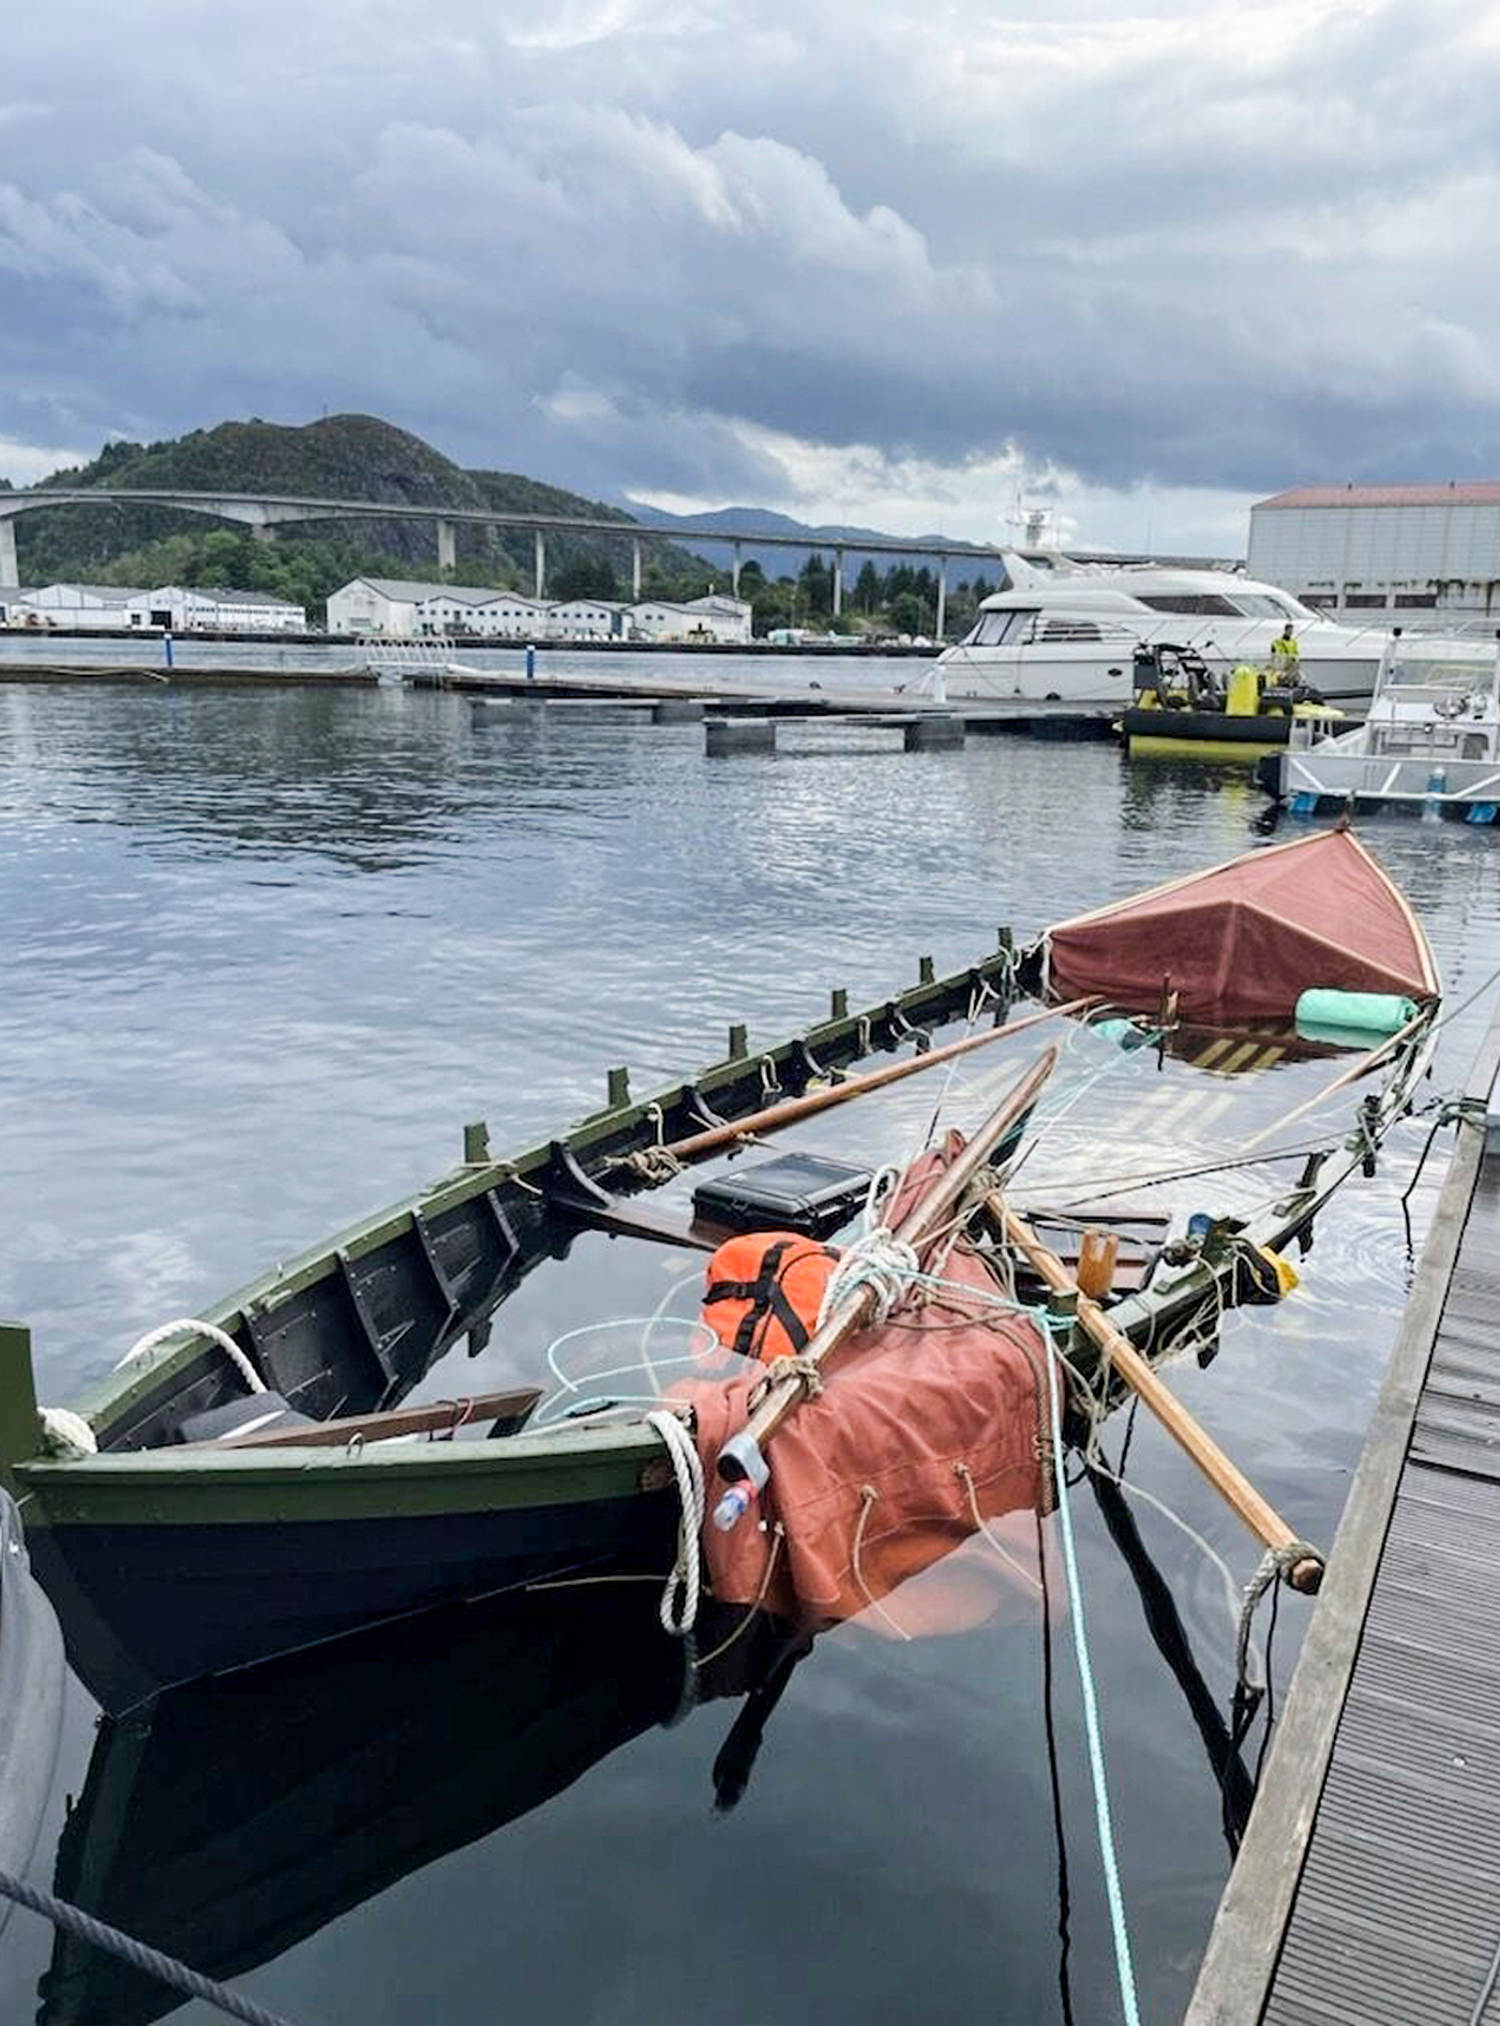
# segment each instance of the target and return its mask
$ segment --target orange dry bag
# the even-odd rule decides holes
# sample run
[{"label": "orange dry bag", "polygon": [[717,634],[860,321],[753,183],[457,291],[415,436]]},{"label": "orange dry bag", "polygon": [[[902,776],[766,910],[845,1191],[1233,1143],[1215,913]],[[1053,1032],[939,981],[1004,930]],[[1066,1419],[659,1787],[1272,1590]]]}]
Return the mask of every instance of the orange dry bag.
[{"label": "orange dry bag", "polygon": [[721,1245],[708,1262],[702,1316],[723,1345],[738,1354],[768,1361],[802,1352],[814,1333],[824,1293],[840,1255],[839,1250],[791,1232],[764,1232],[739,1235]]}]

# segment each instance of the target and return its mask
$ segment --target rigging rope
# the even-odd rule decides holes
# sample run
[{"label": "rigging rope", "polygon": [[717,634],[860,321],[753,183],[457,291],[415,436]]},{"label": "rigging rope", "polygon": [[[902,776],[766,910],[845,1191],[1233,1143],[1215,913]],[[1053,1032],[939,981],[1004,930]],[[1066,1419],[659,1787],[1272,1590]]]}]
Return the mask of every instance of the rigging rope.
[{"label": "rigging rope", "polygon": [[144,1974],[156,1977],[186,1998],[198,1998],[250,2026],[290,2026],[286,2019],[171,1957],[102,1922],[72,1904],[0,1871],[0,1895],[48,1919],[56,1928],[113,1955]]}]

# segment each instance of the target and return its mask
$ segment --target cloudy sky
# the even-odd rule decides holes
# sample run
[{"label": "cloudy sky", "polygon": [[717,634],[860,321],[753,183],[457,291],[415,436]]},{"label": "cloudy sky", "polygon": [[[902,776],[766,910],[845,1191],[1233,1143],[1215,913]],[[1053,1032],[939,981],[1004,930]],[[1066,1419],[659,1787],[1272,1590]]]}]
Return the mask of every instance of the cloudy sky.
[{"label": "cloudy sky", "polygon": [[463,462],[520,470],[600,496],[646,498],[682,510],[740,502],[907,531],[1002,539],[1019,504],[1050,503],[1064,532],[1086,542],[1241,551],[1249,499],[1298,481],[1500,474],[1500,3],[1262,0],[1257,5],[1033,0],[288,0],[50,0],[9,12],[0,85],[0,473],[22,483],[119,435],[147,439],[249,413],[289,423],[356,408],[411,427]]}]

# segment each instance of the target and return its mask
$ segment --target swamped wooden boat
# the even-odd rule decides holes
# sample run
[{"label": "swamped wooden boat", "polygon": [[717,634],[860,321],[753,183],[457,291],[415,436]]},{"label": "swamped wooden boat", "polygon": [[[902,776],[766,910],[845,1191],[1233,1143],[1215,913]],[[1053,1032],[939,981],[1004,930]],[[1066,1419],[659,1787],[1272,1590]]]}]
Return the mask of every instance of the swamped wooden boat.
[{"label": "swamped wooden boat", "polygon": [[[1265,882],[1216,870],[1198,908],[1177,882],[1104,935],[1111,956],[1149,946],[1151,961],[1092,984],[1075,924],[1017,960],[1008,940],[967,971],[922,980],[883,1003],[853,1013],[837,992],[826,1021],[755,1054],[738,1029],[722,1062],[637,1104],[615,1071],[608,1106],[562,1138],[497,1161],[480,1127],[467,1132],[464,1163],[430,1187],[145,1341],[65,1416],[37,1409],[27,1331],[0,1326],[0,1477],[21,1501],[34,1563],[62,1618],[74,1664],[105,1701],[296,1647],[363,1623],[609,1561],[664,1572],[672,1556],[680,1503],[663,1437],[639,1409],[606,1409],[535,1427],[536,1388],[453,1402],[432,1401],[430,1373],[462,1340],[482,1339],[497,1308],[540,1266],[564,1260],[581,1233],[596,1231],[707,1250],[745,1221],[704,1222],[646,1200],[683,1168],[857,1098],[868,1089],[1017,1036],[1030,1026],[1101,1018],[1111,1006],[1150,1016],[1171,1001],[1233,1017],[1234,941],[1244,933],[1245,891],[1264,943]],[[1328,879],[1332,920],[1321,935],[1305,904],[1287,928],[1277,988],[1287,1004],[1308,984],[1411,992],[1411,1017],[1354,1065],[1368,1083],[1352,1128],[1309,1152],[1299,1176],[1249,1219],[1209,1215],[1153,1250],[1143,1286],[1126,1276],[1104,1303],[1111,1328],[1158,1359],[1192,1318],[1268,1292],[1265,1259],[1307,1232],[1328,1195],[1372,1154],[1429,1058],[1438,976],[1418,924],[1374,862],[1333,835],[1300,841],[1299,895]],[[1035,1264],[1006,1232],[979,1234],[1031,1121],[1045,1075],[1024,1075],[989,1122],[988,1168],[965,1193],[957,1217],[1004,1284],[1019,1270],[1021,1306],[1042,1299]],[[1117,1398],[1121,1383],[1089,1334],[1061,1322],[1073,1366]],[[1012,1014],[1018,971],[1044,990],[1048,968],[1075,996]],[[853,1219],[864,1177],[831,1200],[834,1228]],[[906,1044],[918,1053],[859,1078],[854,1066]],[[1262,874],[1271,851],[1235,863]],[[935,1039],[954,1022],[965,1028],[955,1044]]]}]

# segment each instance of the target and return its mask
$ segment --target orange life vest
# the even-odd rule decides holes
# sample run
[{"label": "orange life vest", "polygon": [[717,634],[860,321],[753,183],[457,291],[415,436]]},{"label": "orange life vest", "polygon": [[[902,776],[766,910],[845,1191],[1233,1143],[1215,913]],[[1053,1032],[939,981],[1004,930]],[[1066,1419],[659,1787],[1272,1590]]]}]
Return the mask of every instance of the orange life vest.
[{"label": "orange life vest", "polygon": [[802,1352],[812,1336],[826,1288],[841,1252],[796,1233],[774,1231],[738,1235],[721,1245],[708,1261],[702,1317],[725,1347],[744,1356],[770,1361]]}]

